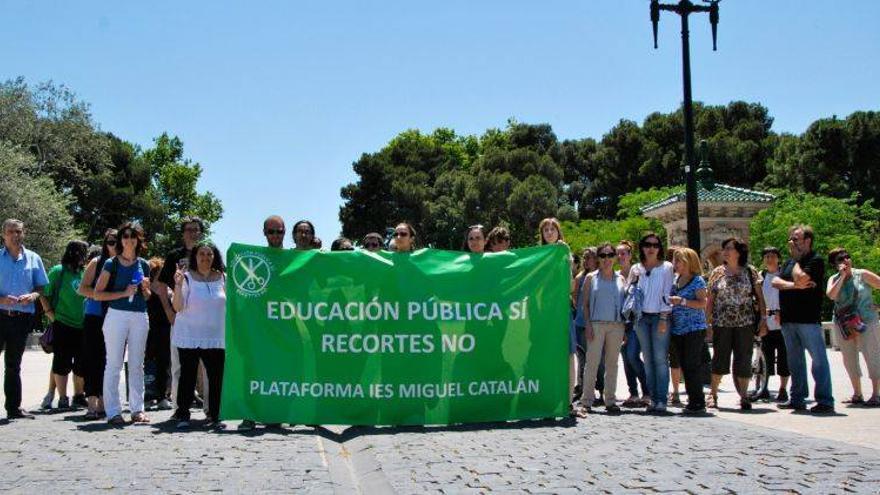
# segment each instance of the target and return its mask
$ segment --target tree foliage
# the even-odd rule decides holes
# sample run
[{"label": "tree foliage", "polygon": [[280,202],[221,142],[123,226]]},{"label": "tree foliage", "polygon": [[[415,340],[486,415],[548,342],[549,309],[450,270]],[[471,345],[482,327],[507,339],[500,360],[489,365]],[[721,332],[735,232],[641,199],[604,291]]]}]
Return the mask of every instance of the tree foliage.
[{"label": "tree foliage", "polygon": [[59,192],[49,177],[34,175],[38,165],[31,154],[0,141],[0,175],[4,176],[0,184],[0,221],[9,218],[15,218],[25,222],[25,245],[42,256],[46,265],[51,266],[59,261],[68,240],[78,237],[79,233],[73,228],[68,208],[71,202],[70,196]]},{"label": "tree foliage", "polygon": [[[788,229],[795,224],[805,224],[813,227],[815,234],[814,250],[824,256],[832,249],[839,246],[845,248],[853,257],[854,266],[868,269],[880,274],[880,211],[869,201],[859,204],[854,194],[846,200],[808,193],[795,193],[783,191],[774,191],[779,195],[771,207],[758,213],[750,222],[751,252],[752,259],[760,259],[760,252],[766,246],[776,246],[787,256]],[[875,299],[880,303],[880,294],[875,290]]]},{"label": "tree foliage", "polygon": [[[154,147],[144,151],[137,146],[101,129],[93,120],[87,103],[77,99],[74,93],[64,86],[48,82],[29,87],[22,77],[0,84],[0,139],[10,148],[30,156],[30,165],[22,170],[32,178],[45,178],[65,200],[61,203],[67,209],[69,226],[90,241],[97,241],[107,227],[115,227],[128,220],[138,221],[145,227],[152,252],[161,252],[176,241],[176,223],[184,215],[199,215],[210,225],[222,216],[222,205],[210,192],[198,193],[196,187],[202,172],[201,166],[184,158],[183,143],[176,137],[163,134],[154,141]],[[38,226],[28,225],[28,230],[32,231]]]}]

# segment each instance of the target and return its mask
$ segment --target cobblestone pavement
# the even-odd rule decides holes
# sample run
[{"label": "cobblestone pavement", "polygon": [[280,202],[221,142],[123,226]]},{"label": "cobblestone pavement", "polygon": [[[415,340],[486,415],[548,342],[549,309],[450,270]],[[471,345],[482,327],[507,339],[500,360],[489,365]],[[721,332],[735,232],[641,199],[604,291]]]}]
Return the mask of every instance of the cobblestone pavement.
[{"label": "cobblestone pavement", "polygon": [[436,493],[476,493],[480,492],[565,493],[580,491],[596,493],[880,493],[880,451],[726,421],[719,418],[656,417],[635,413],[611,416],[596,413],[586,420],[530,421],[469,426],[410,428],[288,428],[239,434],[233,421],[225,432],[200,429],[197,420],[188,432],[176,432],[167,420],[170,412],[152,413],[153,424],[112,428],[101,422],[80,422],[81,412],[63,412],[0,424],[0,466],[0,492],[35,494],[60,488],[75,492],[189,492]]}]

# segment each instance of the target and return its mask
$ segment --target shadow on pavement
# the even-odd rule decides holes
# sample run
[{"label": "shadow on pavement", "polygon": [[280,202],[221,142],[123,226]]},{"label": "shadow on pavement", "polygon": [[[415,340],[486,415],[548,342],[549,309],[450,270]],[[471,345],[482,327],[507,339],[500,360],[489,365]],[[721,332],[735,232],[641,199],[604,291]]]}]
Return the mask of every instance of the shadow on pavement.
[{"label": "shadow on pavement", "polygon": [[450,425],[424,426],[420,425],[379,427],[373,426],[350,426],[341,433],[335,433],[322,426],[318,426],[315,432],[323,438],[339,443],[345,442],[361,436],[382,435],[393,435],[401,433],[461,432],[470,432],[486,430],[520,430],[551,427],[576,427],[577,419],[570,417],[560,419],[523,420],[506,422],[490,422]]}]

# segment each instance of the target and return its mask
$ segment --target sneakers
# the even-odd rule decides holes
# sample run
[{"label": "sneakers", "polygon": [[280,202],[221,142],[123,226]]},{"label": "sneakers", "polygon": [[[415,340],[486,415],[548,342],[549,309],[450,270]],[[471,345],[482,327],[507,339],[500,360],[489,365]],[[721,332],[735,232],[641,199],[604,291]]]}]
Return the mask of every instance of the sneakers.
[{"label": "sneakers", "polygon": [[247,419],[246,419],[241,422],[237,428],[238,430],[243,432],[247,431],[251,431],[255,429],[256,425],[255,421]]},{"label": "sneakers", "polygon": [[50,392],[52,393],[47,393],[44,397],[41,403],[40,408],[42,410],[48,410],[52,408],[52,404],[54,397],[54,392]]},{"label": "sneakers", "polygon": [[835,411],[833,405],[821,404],[817,404],[810,408],[810,412],[813,414],[833,414]]},{"label": "sneakers", "polygon": [[181,430],[188,429],[190,426],[190,421],[188,420],[179,420],[176,424],[176,429]]},{"label": "sneakers", "polygon": [[77,408],[88,408],[88,403],[84,394],[77,394],[73,396],[72,405]]},{"label": "sneakers", "polygon": [[172,409],[172,406],[170,401],[166,398],[158,402],[157,407],[158,410],[168,410]]},{"label": "sneakers", "polygon": [[70,408],[70,404],[69,399],[67,396],[61,396],[59,399],[57,408],[60,410],[66,410]]}]

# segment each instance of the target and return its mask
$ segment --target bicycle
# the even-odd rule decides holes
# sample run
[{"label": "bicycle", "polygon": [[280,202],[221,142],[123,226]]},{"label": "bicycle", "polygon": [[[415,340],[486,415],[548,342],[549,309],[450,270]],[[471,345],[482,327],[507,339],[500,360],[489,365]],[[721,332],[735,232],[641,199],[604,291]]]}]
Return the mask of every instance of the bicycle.
[{"label": "bicycle", "polygon": [[760,397],[765,396],[769,391],[769,383],[768,362],[763,350],[761,343],[761,337],[754,338],[754,347],[752,364],[751,368],[752,376],[750,383],[754,386],[754,390],[749,392],[749,397]]}]

